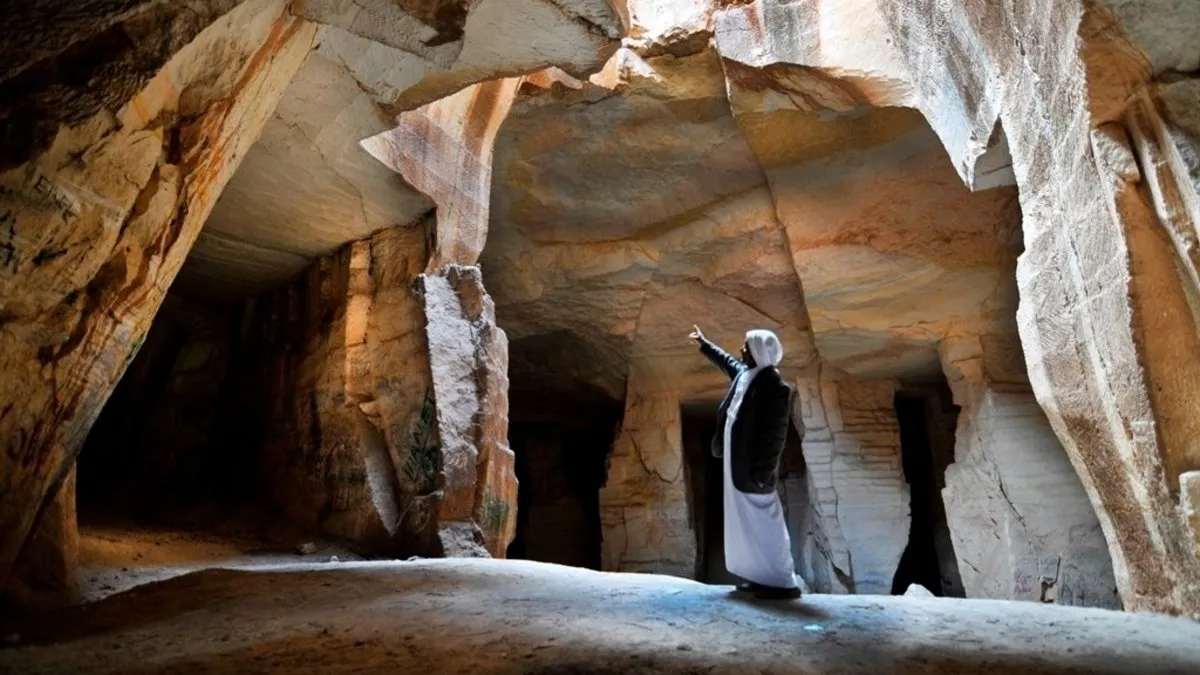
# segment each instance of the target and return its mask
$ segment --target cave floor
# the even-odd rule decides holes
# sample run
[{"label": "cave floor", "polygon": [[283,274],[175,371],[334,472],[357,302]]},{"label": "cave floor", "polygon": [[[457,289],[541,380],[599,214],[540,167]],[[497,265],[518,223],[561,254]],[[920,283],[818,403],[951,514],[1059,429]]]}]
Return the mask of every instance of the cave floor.
[{"label": "cave floor", "polygon": [[212,569],[142,586],[99,602],[50,615],[35,625],[25,624],[18,645],[0,649],[0,672],[26,673],[687,673],[1200,673],[1200,625],[1181,619],[1013,602],[906,597],[811,595],[797,601],[769,603],[740,599],[730,589],[661,576],[608,574],[531,562],[460,559],[308,564],[244,570]]},{"label": "cave floor", "polygon": [[153,527],[117,522],[81,526],[79,549],[80,562],[79,591],[82,602],[93,602],[147,583],[164,580],[199,570],[216,568],[249,569],[279,564],[324,562],[336,555],[340,561],[361,559],[348,549],[329,542],[317,540],[308,543],[310,552],[302,553],[294,546],[270,545],[252,536],[238,536],[208,531],[190,531],[177,528]]}]

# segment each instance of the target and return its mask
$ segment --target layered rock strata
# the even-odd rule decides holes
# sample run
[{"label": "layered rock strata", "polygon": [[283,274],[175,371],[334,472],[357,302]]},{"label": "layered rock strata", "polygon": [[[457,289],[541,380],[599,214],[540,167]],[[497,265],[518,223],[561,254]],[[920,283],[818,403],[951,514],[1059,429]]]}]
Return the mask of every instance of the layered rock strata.
[{"label": "layered rock strata", "polygon": [[0,475],[0,586],[28,538],[34,521],[52,504],[94,419],[142,341],[157,308],[220,193],[259,134],[288,83],[310,51],[316,28],[288,15],[282,1],[256,0],[242,4],[195,35],[176,34],[180,49],[144,86],[67,121],[45,152],[0,174],[0,214],[3,218],[5,264],[0,281],[5,328],[0,337],[0,400],[4,400],[0,431],[5,444],[4,469]]}]

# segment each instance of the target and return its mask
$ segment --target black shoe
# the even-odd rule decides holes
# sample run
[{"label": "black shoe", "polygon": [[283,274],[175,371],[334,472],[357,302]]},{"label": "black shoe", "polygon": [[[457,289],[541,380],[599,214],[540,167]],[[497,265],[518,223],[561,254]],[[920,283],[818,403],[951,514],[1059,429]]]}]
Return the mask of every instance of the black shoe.
[{"label": "black shoe", "polygon": [[755,593],[770,587],[768,587],[752,582],[744,582],[736,585],[736,591],[747,593]]},{"label": "black shoe", "polygon": [[783,600],[800,598],[802,594],[800,587],[784,588],[762,586],[758,586],[754,591],[755,596],[760,599],[769,600]]}]

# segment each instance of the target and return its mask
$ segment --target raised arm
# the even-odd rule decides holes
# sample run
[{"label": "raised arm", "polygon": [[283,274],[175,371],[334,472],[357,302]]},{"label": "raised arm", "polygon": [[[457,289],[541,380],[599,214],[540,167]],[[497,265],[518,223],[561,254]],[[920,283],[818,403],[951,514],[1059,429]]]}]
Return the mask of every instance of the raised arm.
[{"label": "raised arm", "polygon": [[716,366],[726,373],[731,380],[735,379],[745,367],[740,360],[734,357],[715,344],[706,339],[698,327],[694,327],[691,337],[698,345],[702,354],[706,357]]}]

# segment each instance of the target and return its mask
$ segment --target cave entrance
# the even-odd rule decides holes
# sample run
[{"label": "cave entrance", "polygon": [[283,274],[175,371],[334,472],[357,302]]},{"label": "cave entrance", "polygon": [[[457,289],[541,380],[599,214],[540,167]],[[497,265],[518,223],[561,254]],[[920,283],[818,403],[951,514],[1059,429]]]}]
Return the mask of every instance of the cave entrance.
[{"label": "cave entrance", "polygon": [[696,561],[695,580],[709,584],[733,584],[742,581],[727,572],[724,564],[723,495],[723,461],[712,456],[710,443],[717,432],[716,413],[719,404],[715,401],[686,402],[681,407],[681,430],[691,517],[696,543]]},{"label": "cave entrance", "polygon": [[[295,541],[279,541],[280,519],[271,505],[271,490],[261,462],[267,427],[270,378],[264,376],[262,348],[244,320],[250,300],[205,301],[170,290],[141,345],[86,438],[76,466],[76,504],[79,533],[80,592],[83,600],[94,600],[148,581],[171,577],[200,567],[285,562],[316,550],[298,551]],[[343,559],[353,556],[350,551],[334,546]],[[305,533],[295,533],[299,542],[311,541]]]},{"label": "cave entrance", "polygon": [[261,424],[238,412],[253,409],[252,401],[267,397],[249,378],[238,377],[237,306],[197,302],[172,293],[166,298],[138,352],[90,431],[77,463],[77,507],[82,525],[98,525],[119,522],[198,529],[211,526],[253,506],[257,486],[254,448],[261,444]]},{"label": "cave entrance", "polygon": [[515,471],[519,484],[516,534],[507,551],[507,558],[531,560],[599,570],[601,566],[601,529],[599,491],[606,479],[606,465],[622,415],[621,403],[582,383],[568,391],[522,389],[518,380],[516,388],[510,390],[509,442],[515,456]]},{"label": "cave entrance", "polygon": [[903,473],[910,488],[910,507],[911,521],[909,539],[893,579],[892,595],[903,594],[911,584],[920,584],[937,596],[965,597],[941,495],[946,467],[953,462],[956,423],[959,409],[953,404],[949,389],[944,380],[935,384],[905,387],[896,392],[894,401],[897,419],[900,429]]},{"label": "cave entrance", "polygon": [[[695,579],[705,584],[730,585],[743,581],[726,571],[724,545],[723,462],[711,454],[711,441],[718,432],[717,419],[718,401],[700,401],[681,404],[682,439],[689,499],[689,506],[697,549]],[[794,425],[789,423],[787,442],[779,467],[779,490],[792,541],[794,561],[799,565],[799,547],[805,540],[804,534],[809,526],[805,468],[801,438]]]}]

